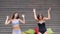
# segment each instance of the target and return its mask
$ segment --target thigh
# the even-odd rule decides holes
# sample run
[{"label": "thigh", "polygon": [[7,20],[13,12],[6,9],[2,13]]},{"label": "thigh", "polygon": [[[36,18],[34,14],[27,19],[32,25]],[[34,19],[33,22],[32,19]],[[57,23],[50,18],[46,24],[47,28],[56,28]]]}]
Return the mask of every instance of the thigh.
[{"label": "thigh", "polygon": [[22,34],[21,30],[19,30],[19,34]]},{"label": "thigh", "polygon": [[14,34],[14,32],[11,33]]},{"label": "thigh", "polygon": [[20,31],[19,34],[22,34]]},{"label": "thigh", "polygon": [[47,31],[43,34],[48,34]]},{"label": "thigh", "polygon": [[38,34],[43,34],[40,32],[38,32]]},{"label": "thigh", "polygon": [[13,29],[12,34],[15,34],[15,31]]}]

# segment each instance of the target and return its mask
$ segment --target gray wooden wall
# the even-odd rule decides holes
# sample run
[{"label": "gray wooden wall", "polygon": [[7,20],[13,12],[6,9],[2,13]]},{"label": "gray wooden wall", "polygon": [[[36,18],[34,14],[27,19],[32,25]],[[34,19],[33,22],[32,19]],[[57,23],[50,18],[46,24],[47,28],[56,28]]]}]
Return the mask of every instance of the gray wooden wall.
[{"label": "gray wooden wall", "polygon": [[12,27],[10,23],[8,26],[4,25],[5,20],[7,15],[11,15],[12,13],[17,12],[20,14],[20,19],[21,17],[22,19],[21,14],[25,14],[26,18],[26,24],[24,25],[20,23],[20,24],[22,31],[25,31],[30,28],[35,29],[33,28],[37,27],[36,21],[34,20],[33,13],[32,11],[34,11],[31,9],[36,8],[37,14],[39,13],[43,13],[45,17],[46,16],[47,18],[47,11],[50,6],[52,8],[51,13],[51,20],[47,21],[46,24],[47,29],[48,28],[52,28],[52,29],[55,33],[56,34],[60,34],[60,0],[0,0],[0,34],[11,34],[12,32]]}]

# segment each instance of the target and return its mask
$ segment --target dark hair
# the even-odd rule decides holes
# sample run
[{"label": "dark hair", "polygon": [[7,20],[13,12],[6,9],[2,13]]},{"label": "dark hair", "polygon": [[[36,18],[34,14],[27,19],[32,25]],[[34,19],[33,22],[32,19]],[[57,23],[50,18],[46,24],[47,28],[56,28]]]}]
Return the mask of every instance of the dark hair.
[{"label": "dark hair", "polygon": [[[11,16],[11,19],[14,19],[16,12],[12,14],[14,15]],[[15,18],[18,19],[19,17],[19,13],[18,16]]]},{"label": "dark hair", "polygon": [[37,18],[38,20],[42,20],[40,18],[41,15],[43,20],[44,17],[43,14],[39,15],[38,13]]}]

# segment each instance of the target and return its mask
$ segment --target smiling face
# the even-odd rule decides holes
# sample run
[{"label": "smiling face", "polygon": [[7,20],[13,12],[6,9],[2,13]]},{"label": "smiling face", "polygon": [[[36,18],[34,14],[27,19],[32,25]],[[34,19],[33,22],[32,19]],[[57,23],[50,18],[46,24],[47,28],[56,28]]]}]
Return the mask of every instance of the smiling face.
[{"label": "smiling face", "polygon": [[39,18],[42,19],[43,19],[43,15],[41,13]]},{"label": "smiling face", "polygon": [[37,18],[39,19],[37,20],[43,20],[43,16],[44,18],[43,14],[38,14]]},{"label": "smiling face", "polygon": [[17,18],[18,17],[18,13],[15,13],[14,18]]},{"label": "smiling face", "polygon": [[19,14],[18,13],[14,13],[12,16],[12,19],[18,19],[19,18]]}]

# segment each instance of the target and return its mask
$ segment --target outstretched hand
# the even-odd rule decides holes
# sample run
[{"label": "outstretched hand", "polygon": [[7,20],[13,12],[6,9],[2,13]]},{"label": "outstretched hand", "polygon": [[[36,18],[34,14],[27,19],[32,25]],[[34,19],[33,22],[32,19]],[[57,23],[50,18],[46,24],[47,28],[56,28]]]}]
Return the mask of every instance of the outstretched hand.
[{"label": "outstretched hand", "polygon": [[37,9],[33,9],[33,12],[37,11],[35,10]]},{"label": "outstretched hand", "polygon": [[5,16],[8,18],[9,18],[9,16]]},{"label": "outstretched hand", "polygon": [[50,8],[47,10],[50,11],[52,9]]},{"label": "outstretched hand", "polygon": [[25,17],[24,13],[23,15],[22,13],[22,17]]}]

